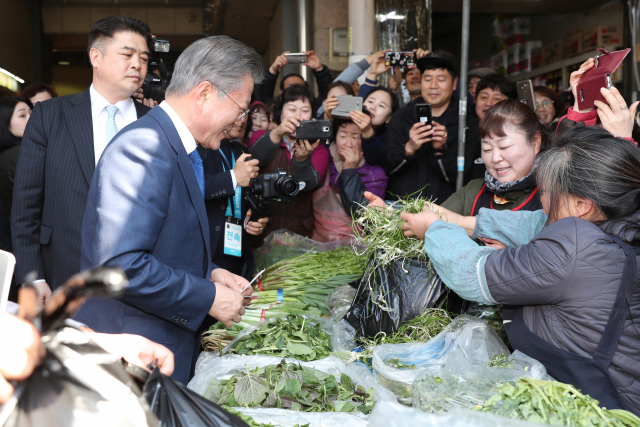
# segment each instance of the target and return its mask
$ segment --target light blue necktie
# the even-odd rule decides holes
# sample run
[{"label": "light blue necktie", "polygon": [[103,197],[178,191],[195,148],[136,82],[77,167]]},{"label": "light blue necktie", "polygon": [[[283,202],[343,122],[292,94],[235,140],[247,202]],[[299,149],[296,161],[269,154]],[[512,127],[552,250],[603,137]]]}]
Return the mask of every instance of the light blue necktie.
[{"label": "light blue necktie", "polygon": [[108,113],[108,117],[106,125],[106,143],[108,144],[111,140],[118,132],[118,130],[115,121],[115,114],[119,111],[118,107],[109,104],[106,108]]},{"label": "light blue necktie", "polygon": [[205,195],[204,170],[202,160],[196,148],[189,155],[196,177],[204,201]]}]

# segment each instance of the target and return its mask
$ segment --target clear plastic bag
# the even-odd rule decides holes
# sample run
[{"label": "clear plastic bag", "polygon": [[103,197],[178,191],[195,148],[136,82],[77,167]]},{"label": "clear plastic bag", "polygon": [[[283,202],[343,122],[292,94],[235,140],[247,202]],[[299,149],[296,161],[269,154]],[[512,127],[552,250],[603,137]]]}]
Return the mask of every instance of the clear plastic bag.
[{"label": "clear plastic bag", "polygon": [[[497,352],[496,346],[488,345],[483,345],[474,340],[467,345],[457,345],[446,357],[444,363],[428,371],[424,372],[414,380],[412,387],[413,407],[426,412],[441,412],[450,411],[457,408],[470,408],[483,403],[497,392],[497,386],[506,382],[514,382],[523,377],[529,377],[542,380],[548,379],[545,367],[538,361],[518,351],[511,355],[505,347],[503,352]],[[502,361],[501,366],[488,367],[492,357],[501,354],[509,357]],[[499,339],[493,330],[487,325],[488,333],[495,341]]]},{"label": "clear plastic bag", "polygon": [[[507,352],[507,349],[494,334],[489,333],[490,329],[485,322],[470,316],[462,315],[458,317],[439,334],[425,343],[386,344],[375,347],[373,352],[372,363],[374,376],[379,383],[394,393],[400,402],[410,406],[412,393],[411,387],[416,378],[427,372],[438,372],[439,365],[443,363],[447,355],[458,346],[463,348],[472,347],[486,348],[492,355]],[[389,359],[395,359],[409,368],[401,369],[388,365]]]},{"label": "clear plastic bag", "polygon": [[332,350],[335,352],[351,352],[357,345],[355,341],[356,330],[344,319],[338,322],[334,327],[331,336]]},{"label": "clear plastic bag", "polygon": [[360,413],[350,413],[320,412],[310,413],[279,409],[275,409],[235,408],[244,415],[252,417],[255,422],[274,425],[274,426],[289,427],[308,425],[312,427],[366,427],[368,417]]},{"label": "clear plastic bag", "polygon": [[324,252],[350,244],[351,239],[345,239],[322,243],[297,234],[285,229],[272,231],[265,239],[263,245],[255,250],[256,262],[256,271],[260,271],[273,265],[282,260],[298,256],[309,252],[311,253]]},{"label": "clear plastic bag", "polygon": [[369,427],[413,427],[417,426],[426,427],[534,427],[539,424],[536,424],[490,414],[461,409],[455,409],[450,412],[441,414],[430,414],[398,404],[386,402],[380,402],[373,410],[370,416]]},{"label": "clear plastic bag", "polygon": [[[203,396],[213,379],[228,379],[238,370],[250,369],[272,365],[276,365],[281,362],[283,358],[268,356],[242,356],[231,354],[220,357],[207,353],[201,353],[196,364],[195,375],[189,383],[188,388]],[[365,389],[374,388],[374,401],[397,401],[394,395],[376,382],[369,370],[358,364],[346,365],[336,357],[329,357],[318,361],[302,362],[291,358],[283,359],[288,363],[294,363],[313,368],[338,377],[343,373],[350,377],[356,385],[362,385]]]},{"label": "clear plastic bag", "polygon": [[337,322],[342,319],[349,309],[356,294],[356,288],[354,288],[348,284],[336,288],[331,292],[327,298],[327,305],[329,308],[330,318]]},{"label": "clear plastic bag", "polygon": [[327,173],[324,185],[313,192],[313,201],[314,227],[312,237],[313,239],[321,242],[325,242],[345,240],[350,240],[353,234],[351,227],[352,221],[351,216],[347,215],[344,209],[339,195],[328,185],[329,177],[329,173]]}]

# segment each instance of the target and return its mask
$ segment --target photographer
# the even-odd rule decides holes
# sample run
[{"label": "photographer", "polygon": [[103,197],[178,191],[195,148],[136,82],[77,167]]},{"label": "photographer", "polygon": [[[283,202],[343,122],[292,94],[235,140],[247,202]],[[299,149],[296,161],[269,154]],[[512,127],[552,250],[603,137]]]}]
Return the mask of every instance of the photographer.
[{"label": "photographer", "polygon": [[[258,85],[257,100],[266,103],[274,97],[275,89],[280,70],[289,64],[285,56],[291,52],[287,51],[278,56],[273,63],[265,73],[262,83]],[[329,68],[321,63],[317,55],[314,51],[303,52],[307,55],[307,62],[301,65],[309,67],[312,71],[315,77],[319,96],[317,100],[318,104],[317,109],[321,104],[327,91],[327,87],[333,82]],[[284,76],[280,82],[280,90],[283,91],[293,85],[305,85],[308,89],[308,84],[299,74],[291,73]]]},{"label": "photographer", "polygon": [[[250,221],[252,213],[244,197],[243,188],[248,187],[251,179],[258,176],[258,160],[252,160],[250,156],[244,153],[235,142],[245,131],[248,115],[234,123],[230,129],[224,132],[227,138],[222,140],[219,150],[206,149],[203,159],[203,163],[205,182],[205,202],[209,224],[210,244],[212,251],[212,262],[218,266],[251,281],[255,265],[255,259],[252,249],[249,235],[261,235],[269,218],[262,218],[257,221]],[[242,235],[240,241],[240,253],[233,252],[225,243],[226,225],[227,221],[242,226]]]},{"label": "photographer", "polygon": [[[387,190],[389,200],[411,195],[443,201],[454,193],[457,176],[459,101],[452,95],[457,85],[455,60],[449,53],[436,51],[417,61],[417,66],[421,73],[421,95],[394,114],[387,127],[385,147],[387,152],[382,165],[389,178]],[[466,129],[465,174],[469,173],[474,160],[480,155],[480,142],[476,132],[477,120],[474,116],[468,116]],[[416,121],[416,104],[430,103],[432,110],[432,125]]]},{"label": "photographer", "polygon": [[[313,229],[312,191],[316,189],[324,179],[329,162],[329,151],[318,141],[296,141],[296,129],[302,121],[308,121],[315,115],[314,100],[309,90],[304,85],[294,85],[282,92],[277,99],[274,111],[274,120],[278,125],[276,129],[267,132],[257,140],[255,144],[249,147],[249,153],[259,161],[260,173],[268,173],[278,169],[283,169],[293,175],[294,179],[305,182],[305,186],[291,204],[276,203],[270,206],[272,211],[269,222],[264,231],[265,236],[274,230],[285,228],[305,237],[310,237]],[[260,242],[254,240],[254,246],[259,246]]]}]

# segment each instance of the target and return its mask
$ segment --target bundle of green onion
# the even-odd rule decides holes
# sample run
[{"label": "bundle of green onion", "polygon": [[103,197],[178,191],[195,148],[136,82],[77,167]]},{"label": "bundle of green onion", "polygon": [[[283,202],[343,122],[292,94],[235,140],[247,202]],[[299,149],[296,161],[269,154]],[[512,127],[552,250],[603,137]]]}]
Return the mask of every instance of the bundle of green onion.
[{"label": "bundle of green onion", "polygon": [[320,253],[309,253],[279,262],[266,270],[254,287],[252,302],[257,303],[296,302],[319,308],[323,314],[328,314],[328,308],[326,304],[327,297],[331,291],[337,287],[351,282],[360,278],[364,272],[366,260],[356,255],[350,247],[343,247],[329,251]]},{"label": "bundle of green onion", "polygon": [[431,209],[432,202],[423,198],[414,198],[407,196],[396,201],[392,204],[385,207],[369,206],[363,206],[359,213],[359,217],[354,223],[354,227],[362,228],[362,232],[358,232],[354,229],[355,240],[363,249],[359,249],[354,244],[355,253],[365,259],[369,259],[374,253],[376,258],[375,268],[384,268],[391,265],[397,261],[404,261],[411,258],[426,262],[428,261],[424,248],[424,242],[414,237],[405,236],[402,226],[404,221],[399,216],[404,211],[413,214],[420,213],[427,207]]},{"label": "bundle of green onion", "polygon": [[266,303],[247,306],[241,322],[233,325],[231,328],[226,328],[220,321],[213,325],[206,331],[202,333],[201,343],[205,351],[217,351],[227,345],[245,328],[263,320],[279,317],[285,317],[289,315],[297,315],[306,314],[312,316],[319,316],[322,314],[320,310],[310,305],[297,302],[285,302],[272,304]]}]

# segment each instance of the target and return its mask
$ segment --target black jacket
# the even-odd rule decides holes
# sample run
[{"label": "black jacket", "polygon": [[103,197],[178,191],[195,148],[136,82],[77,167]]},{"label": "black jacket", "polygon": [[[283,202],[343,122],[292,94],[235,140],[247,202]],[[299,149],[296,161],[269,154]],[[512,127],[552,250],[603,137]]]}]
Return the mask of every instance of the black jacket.
[{"label": "black jacket", "polygon": [[[95,159],[90,94],[88,89],[81,93],[55,98],[35,105],[24,133],[15,175],[11,222],[13,250],[16,258],[15,278],[20,283],[28,272],[36,271],[39,279],[44,279],[53,290],[79,271],[81,262],[81,232],[90,184],[95,170]],[[151,110],[138,102],[134,102],[138,119]]]},{"label": "black jacket", "polygon": [[[440,154],[433,151],[432,143],[426,143],[412,156],[408,156],[405,152],[404,146],[409,140],[409,132],[415,121],[415,104],[424,103],[423,97],[419,97],[395,113],[387,126],[385,146],[386,154],[382,165],[389,178],[387,189],[387,199],[392,200],[416,193],[413,197],[420,195],[441,203],[455,192],[457,173],[459,102],[457,98],[452,98],[446,111],[440,117],[433,117],[433,120],[446,127],[448,134],[447,142],[443,148],[444,153]],[[480,156],[480,140],[476,132],[478,122],[474,115],[468,115],[466,126],[465,165],[465,185],[469,179],[469,173],[474,160]]]},{"label": "black jacket", "polygon": [[[236,257],[224,254],[224,240],[221,238],[224,232],[224,226],[226,210],[229,202],[229,198],[235,195],[230,172],[226,166],[224,172],[222,167],[223,161],[220,150],[223,150],[229,162],[231,162],[231,155],[232,143],[227,140],[222,140],[219,150],[214,150],[206,149],[206,153],[203,157],[203,165],[205,176],[205,202],[209,224],[210,240],[210,246],[212,254],[212,262],[220,267],[251,280],[255,264],[255,260],[249,235],[243,227],[242,246],[242,257]],[[249,207],[243,197],[241,217],[243,222]],[[236,161],[244,153],[234,146],[233,151]]]},{"label": "black jacket", "polygon": [[[273,74],[267,69],[265,72],[263,80],[258,86],[257,100],[266,103],[273,99],[276,87],[276,83],[278,79],[279,73]],[[327,88],[333,81],[329,68],[324,64],[322,70],[318,71],[312,70],[315,77],[318,89],[318,96],[316,99],[316,108],[319,108],[326,96]]]}]

